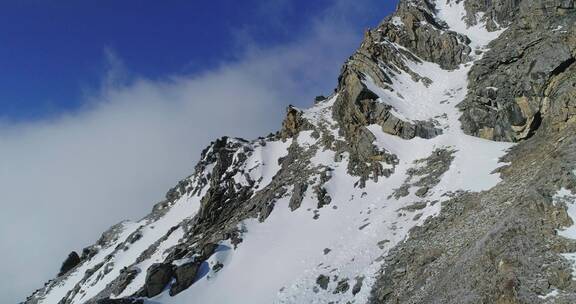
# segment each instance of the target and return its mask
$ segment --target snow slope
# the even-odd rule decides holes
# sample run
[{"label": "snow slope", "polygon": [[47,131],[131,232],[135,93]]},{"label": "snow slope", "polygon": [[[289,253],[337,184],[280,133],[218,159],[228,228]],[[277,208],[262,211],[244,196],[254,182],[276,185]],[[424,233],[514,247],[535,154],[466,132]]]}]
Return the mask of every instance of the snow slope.
[{"label": "snow slope", "polygon": [[[398,156],[399,163],[390,177],[367,182],[365,188],[356,187],[357,177],[347,174],[348,155],[338,156],[330,149],[315,149],[319,140],[308,131],[301,132],[294,140],[304,151],[314,151],[311,166],[327,168],[330,178],[324,186],[332,200],[331,204],[317,210],[317,199],[310,186],[306,192],[301,207],[293,212],[288,206],[290,195],[279,198],[270,216],[262,224],[255,219],[242,222],[243,240],[235,249],[228,241],[222,242],[214,255],[203,264],[193,286],[174,297],[170,297],[167,290],[145,303],[183,304],[194,303],[325,303],[332,301],[366,303],[377,273],[385,262],[382,257],[393,247],[407,238],[411,228],[421,224],[429,217],[438,214],[441,204],[451,192],[488,190],[500,181],[498,175],[491,173],[500,166],[499,159],[512,146],[465,135],[460,127],[460,114],[456,106],[467,94],[467,75],[473,63],[466,64],[453,71],[444,70],[434,63],[426,62],[417,63],[405,57],[405,65],[415,73],[432,80],[432,84],[416,81],[404,71],[392,75],[394,93],[379,87],[369,77],[365,81],[366,86],[378,95],[380,101],[393,107],[393,114],[408,121],[434,121],[444,133],[434,138],[406,140],[384,133],[378,124],[367,127],[376,137],[374,145]],[[141,271],[118,297],[130,296],[144,286],[147,267],[164,260],[167,250],[177,244],[184,235],[182,223],[196,214],[200,206],[202,192],[197,195],[184,195],[172,204],[164,215],[156,219],[147,218],[135,223],[123,223],[116,238],[87,263],[82,264],[62,280],[55,283],[38,303],[57,304],[75,285],[79,288],[69,303],[80,304],[97,295],[127,267],[132,266]],[[236,183],[245,185],[257,180],[256,190],[266,187],[280,170],[279,159],[285,156],[292,140],[246,143],[254,149],[243,167],[250,177],[240,174],[233,177]],[[453,151],[454,160],[437,185],[428,191],[424,200],[416,195],[414,187],[406,197],[394,198],[394,190],[400,188],[409,177],[408,172],[439,149]],[[482,23],[468,29],[463,20],[463,4],[446,4],[444,0],[438,0],[438,18],[446,21],[452,30],[468,36],[472,41],[473,48],[483,49],[501,32],[488,32]],[[304,111],[303,117],[315,125],[327,126],[335,138],[340,138],[337,124],[332,117],[332,108],[337,95]],[[142,260],[138,257],[159,240],[154,252]],[[83,273],[100,263],[106,264],[85,279]],[[317,284],[317,280],[322,274],[330,279],[326,288]],[[415,202],[425,202],[421,209],[407,208]],[[135,242],[127,240],[136,233],[140,235]],[[223,268],[216,272],[212,266],[222,263]],[[398,27],[403,25],[392,19]],[[212,169],[207,166],[205,175]]]},{"label": "snow slope", "polygon": [[[443,70],[436,64],[428,62],[418,63],[405,59],[407,66],[416,73],[433,81],[429,86],[414,80],[405,71],[393,76],[393,93],[379,87],[368,78],[365,83],[368,88],[380,96],[380,101],[393,106],[394,114],[407,120],[436,120],[444,131],[442,135],[430,140],[418,138],[406,140],[384,133],[378,125],[368,127],[376,137],[375,145],[397,155],[400,161],[395,174],[378,182],[368,182],[363,190],[354,186],[357,179],[346,172],[347,157],[337,161],[332,150],[318,151],[313,162],[331,168],[331,178],[325,187],[333,200],[330,206],[319,210],[319,219],[313,219],[316,200],[309,190],[301,207],[292,213],[288,207],[289,196],[278,202],[270,217],[263,224],[248,220],[245,224],[246,236],[237,250],[228,250],[212,258],[212,263],[221,262],[225,267],[217,273],[210,272],[186,291],[174,298],[165,293],[149,301],[153,303],[185,304],[194,302],[205,303],[228,303],[240,300],[246,303],[327,303],[331,301],[366,303],[376,274],[384,262],[378,258],[407,237],[411,228],[424,222],[426,218],[439,212],[440,204],[429,203],[424,209],[416,211],[400,210],[421,199],[413,193],[400,199],[391,198],[394,189],[400,187],[407,177],[406,171],[416,166],[415,161],[429,157],[438,148],[456,151],[452,165],[426,199],[429,202],[447,200],[446,193],[460,191],[480,191],[489,189],[501,180],[492,172],[501,165],[498,160],[512,144],[499,143],[465,135],[460,128],[459,112],[455,106],[466,97],[467,76],[471,63],[452,71]],[[499,32],[487,33],[482,24],[467,29],[461,18],[462,5],[443,5],[440,0],[439,18],[445,19],[452,29],[470,37],[478,48],[484,48],[488,42],[498,36]],[[317,124],[335,125],[331,115],[331,108],[336,96],[305,111],[303,116]],[[317,141],[307,132],[301,132],[296,141],[305,149],[315,145]],[[330,282],[326,291],[315,283],[320,274],[330,276]],[[343,293],[333,292],[343,281],[350,287]],[[358,294],[352,294],[353,287],[360,280],[363,284]]]}]

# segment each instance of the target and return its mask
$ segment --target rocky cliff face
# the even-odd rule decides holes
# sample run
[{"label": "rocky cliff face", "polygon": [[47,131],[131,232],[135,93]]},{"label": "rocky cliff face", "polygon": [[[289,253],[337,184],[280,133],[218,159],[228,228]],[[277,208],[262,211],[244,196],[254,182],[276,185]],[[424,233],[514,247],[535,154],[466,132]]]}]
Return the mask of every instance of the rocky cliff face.
[{"label": "rocky cliff face", "polygon": [[517,13],[509,15],[509,20],[514,20],[505,33],[491,44],[492,51],[476,63],[469,76],[471,92],[461,106],[464,113],[461,120],[467,133],[493,140],[516,141],[528,138],[534,134],[546,116],[551,123],[561,125],[573,116],[567,108],[574,108],[574,99],[566,95],[571,84],[565,81],[565,76],[573,74],[572,67],[575,61],[576,39],[573,25],[575,21],[573,1],[518,1]]},{"label": "rocky cliff face", "polygon": [[576,12],[573,0],[401,0],[397,12],[366,33],[363,43],[344,65],[334,95],[318,99],[310,109],[289,108],[280,132],[251,141],[223,137],[204,150],[193,175],[179,182],[148,216],[136,222],[122,222],[103,234],[96,244],[87,248],[54,279],[32,294],[25,303],[478,303],[576,303],[575,267],[576,257],[576,103]]}]

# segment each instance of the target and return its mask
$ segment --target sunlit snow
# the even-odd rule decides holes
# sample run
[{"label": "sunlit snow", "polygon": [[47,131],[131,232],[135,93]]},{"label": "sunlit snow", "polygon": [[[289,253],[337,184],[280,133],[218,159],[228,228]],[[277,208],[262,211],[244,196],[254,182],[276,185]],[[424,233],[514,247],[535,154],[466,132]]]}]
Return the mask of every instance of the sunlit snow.
[{"label": "sunlit snow", "polygon": [[[428,86],[403,72],[393,75],[393,88],[399,95],[380,88],[368,78],[364,81],[368,88],[378,94],[381,101],[393,106],[394,114],[406,120],[435,120],[445,133],[431,140],[417,138],[409,140],[386,134],[376,124],[368,127],[376,137],[375,145],[398,156],[400,163],[391,177],[368,183],[364,189],[355,187],[356,178],[347,174],[347,157],[337,161],[332,150],[317,151],[311,164],[328,166],[332,169],[331,178],[325,186],[333,200],[331,204],[319,210],[319,219],[313,219],[317,202],[309,190],[301,207],[293,213],[288,209],[286,197],[278,202],[270,217],[263,224],[252,220],[245,223],[246,236],[240,247],[225,254],[224,268],[212,277],[202,279],[178,297],[170,298],[166,293],[153,300],[163,303],[183,303],[196,302],[227,303],[240,299],[248,303],[326,303],[332,301],[366,303],[376,274],[383,262],[378,258],[407,237],[409,229],[440,212],[440,204],[431,204],[417,212],[404,212],[399,210],[420,199],[413,194],[397,200],[389,197],[405,180],[407,170],[415,166],[413,161],[429,157],[435,149],[442,148],[457,151],[450,170],[443,175],[441,181],[431,192],[427,200],[445,200],[444,193],[457,190],[474,191],[488,190],[500,181],[498,174],[491,173],[502,164],[498,160],[512,144],[494,142],[465,135],[461,129],[456,105],[463,100],[467,92],[467,74],[472,64],[463,65],[454,71],[444,70],[434,63],[417,63],[406,60],[407,66],[421,76],[433,80]],[[441,6],[441,13],[452,18],[448,23],[457,31],[470,36],[476,46],[482,47],[500,33],[488,33],[481,25],[471,28],[463,27],[460,18],[461,6]],[[316,125],[332,126],[331,108],[336,96],[304,112],[303,116]],[[349,289],[345,294],[334,294],[333,291],[339,281],[346,279],[351,288],[359,277],[364,277],[362,290],[354,296]],[[297,143],[306,150],[317,142],[310,131],[303,131],[297,138]],[[321,274],[329,275],[331,279],[327,290],[316,288],[316,278]]]},{"label": "sunlit snow", "polygon": [[[434,121],[443,133],[435,138],[406,140],[384,133],[379,125],[367,126],[376,138],[374,145],[397,156],[399,161],[390,177],[367,182],[365,188],[357,187],[358,177],[348,175],[348,154],[337,157],[335,151],[318,149],[311,160],[311,166],[329,168],[330,179],[324,186],[332,199],[330,204],[317,210],[317,198],[309,186],[300,208],[292,212],[288,206],[289,196],[280,198],[266,221],[247,220],[242,223],[243,241],[235,250],[229,242],[222,242],[213,256],[203,265],[195,283],[176,297],[170,297],[167,290],[155,298],[145,301],[150,304],[227,303],[316,303],[341,302],[367,303],[377,273],[385,262],[381,257],[397,244],[407,238],[411,228],[438,214],[446,193],[458,191],[483,191],[495,186],[501,179],[493,171],[503,164],[498,161],[512,144],[493,142],[465,135],[458,120],[461,114],[455,106],[466,97],[471,62],[449,72],[430,62],[417,63],[404,58],[406,66],[416,73],[431,80],[429,84],[414,80],[406,71],[391,75],[394,93],[377,86],[368,76],[365,80],[366,86],[380,97],[379,101],[392,106],[394,115],[407,121]],[[71,303],[82,303],[99,293],[118,275],[122,268],[132,265],[139,255],[184,220],[194,216],[200,205],[200,196],[183,195],[165,215],[154,221],[143,220],[136,223],[126,223],[117,241],[67,276],[61,286],[54,288],[41,303],[56,303],[81,280],[86,270],[105,260],[113,267],[105,274],[104,267],[88,279]],[[415,161],[427,158],[438,148],[454,151],[454,160],[438,185],[430,189],[423,210],[407,211],[401,209],[423,199],[411,192],[406,197],[395,199],[390,195],[406,181],[408,170],[415,167]],[[280,168],[279,159],[287,154],[292,141],[263,141],[247,143],[253,150],[242,169],[252,181],[257,181],[259,190],[269,185]],[[452,30],[468,36],[472,41],[472,47],[482,49],[502,32],[488,32],[482,22],[470,28],[463,21],[463,4],[447,3],[437,0],[438,18],[445,20]],[[147,267],[164,260],[166,251],[184,236],[181,227],[173,230],[149,258],[134,266],[142,270],[120,296],[132,294],[143,286]],[[335,95],[304,111],[302,116],[313,124],[329,130],[336,139],[343,139],[332,116],[332,108],[339,95]],[[293,141],[304,150],[313,149],[318,141],[310,131],[303,131]],[[137,229],[142,234],[141,238],[120,252],[113,249]],[[330,276],[330,282],[326,290],[317,287],[316,280],[321,274]],[[342,293],[333,293],[337,283],[346,280],[350,288]],[[238,173],[233,179],[239,184],[248,185],[247,176]],[[352,294],[352,286],[362,278],[362,287],[356,295]],[[220,262],[224,267],[217,272],[210,268]],[[393,16],[392,22],[401,27],[399,18]]]}]

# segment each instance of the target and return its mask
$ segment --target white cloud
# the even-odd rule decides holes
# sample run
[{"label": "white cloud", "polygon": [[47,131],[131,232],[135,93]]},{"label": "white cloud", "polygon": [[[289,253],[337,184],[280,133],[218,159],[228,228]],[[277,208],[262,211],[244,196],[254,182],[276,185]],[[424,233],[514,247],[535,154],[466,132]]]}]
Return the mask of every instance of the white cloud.
[{"label": "white cloud", "polygon": [[[85,100],[86,107],[50,120],[24,124],[2,123],[0,131],[0,270],[4,279],[0,285],[0,303],[13,303],[21,300],[56,274],[61,263],[70,250],[78,250],[94,242],[103,231],[111,225],[126,218],[136,219],[146,214],[155,202],[161,200],[165,192],[181,178],[191,173],[201,150],[212,140],[223,135],[241,136],[251,138],[278,130],[287,104],[309,105],[314,95],[327,94],[334,88],[341,64],[360,41],[361,35],[357,24],[349,19],[360,16],[365,11],[352,10],[358,4],[351,0],[341,0],[310,24],[310,32],[288,45],[272,48],[247,47],[238,61],[199,75],[177,75],[156,82],[137,77],[126,83],[120,80],[127,74],[114,52],[105,51],[112,68],[105,80],[101,91]],[[363,10],[370,10],[376,7],[366,1]]]}]

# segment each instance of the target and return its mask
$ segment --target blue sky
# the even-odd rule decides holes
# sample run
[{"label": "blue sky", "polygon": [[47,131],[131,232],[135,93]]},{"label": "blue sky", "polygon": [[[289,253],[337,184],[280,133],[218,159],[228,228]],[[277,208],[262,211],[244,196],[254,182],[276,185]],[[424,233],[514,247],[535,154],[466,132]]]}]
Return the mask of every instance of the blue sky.
[{"label": "blue sky", "polygon": [[[13,120],[28,120],[47,117],[66,110],[78,108],[82,103],[82,96],[90,93],[99,83],[106,68],[105,51],[111,51],[122,59],[131,72],[151,78],[157,78],[173,74],[192,74],[207,70],[226,62],[237,60],[243,51],[243,45],[247,40],[252,44],[268,47],[285,44],[306,33],[314,19],[335,1],[329,0],[304,1],[275,0],[271,1],[249,0],[186,1],[182,0],[160,1],[151,0],[129,1],[104,0],[96,1],[49,0],[36,1],[2,1],[0,9],[0,96],[1,116]],[[367,26],[376,24],[382,17],[382,12],[394,6],[394,1],[382,0],[382,8],[372,11],[355,20],[353,25],[360,31]]]},{"label": "blue sky", "polygon": [[308,107],[316,95],[330,94],[336,85],[341,65],[360,43],[365,29],[376,25],[394,9],[396,0],[287,0],[137,1],[15,0],[0,2],[0,250],[0,273],[11,279],[0,284],[0,303],[17,303],[56,274],[61,262],[71,252],[92,244],[105,229],[120,221],[144,216],[178,180],[191,174],[201,150],[211,141],[223,135],[255,138],[279,129],[287,104]]}]

